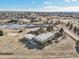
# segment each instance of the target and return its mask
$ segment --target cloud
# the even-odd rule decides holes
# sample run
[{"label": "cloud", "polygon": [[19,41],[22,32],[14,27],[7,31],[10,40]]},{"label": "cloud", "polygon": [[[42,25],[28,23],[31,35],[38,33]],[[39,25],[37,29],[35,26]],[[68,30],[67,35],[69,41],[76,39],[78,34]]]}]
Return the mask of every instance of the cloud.
[{"label": "cloud", "polygon": [[44,2],[44,4],[51,4],[51,2]]},{"label": "cloud", "polygon": [[36,11],[39,11],[42,12],[40,11],[45,12],[79,12],[79,6],[66,6],[62,7],[54,6],[50,5],[52,6],[45,6],[41,8],[36,9]]},{"label": "cloud", "polygon": [[34,2],[36,1],[32,1],[32,4],[36,3]]},{"label": "cloud", "polygon": [[79,6],[68,6],[66,7],[61,7],[63,8],[62,11],[74,12],[79,12]]},{"label": "cloud", "polygon": [[71,1],[75,2],[79,1],[79,0],[73,0]]},{"label": "cloud", "polygon": [[79,0],[65,0],[65,2],[75,2],[79,1]]},{"label": "cloud", "polygon": [[62,6],[64,7],[59,6],[49,5],[45,6],[43,6],[39,8],[40,7],[36,8],[28,8],[22,9],[24,8],[16,9],[17,8],[10,9],[6,8],[4,9],[0,9],[0,11],[28,11],[41,12],[79,12],[79,6]]},{"label": "cloud", "polygon": [[44,12],[61,12],[62,10],[60,7],[51,5],[47,5],[40,8],[37,8],[37,11]]},{"label": "cloud", "polygon": [[65,2],[70,2],[70,0],[65,0]]}]

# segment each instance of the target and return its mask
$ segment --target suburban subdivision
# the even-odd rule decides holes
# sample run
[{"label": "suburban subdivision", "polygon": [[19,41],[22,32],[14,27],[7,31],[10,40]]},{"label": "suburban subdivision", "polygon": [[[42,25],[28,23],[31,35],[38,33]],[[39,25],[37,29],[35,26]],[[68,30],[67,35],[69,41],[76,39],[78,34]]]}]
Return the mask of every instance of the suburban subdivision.
[{"label": "suburban subdivision", "polygon": [[10,59],[12,58],[17,59],[24,59],[29,58],[27,59],[32,59],[39,58],[37,59],[46,58],[44,59],[53,58],[78,58],[79,56],[79,12],[33,12],[17,11],[0,11],[0,59],[2,58],[3,59],[5,58]]}]

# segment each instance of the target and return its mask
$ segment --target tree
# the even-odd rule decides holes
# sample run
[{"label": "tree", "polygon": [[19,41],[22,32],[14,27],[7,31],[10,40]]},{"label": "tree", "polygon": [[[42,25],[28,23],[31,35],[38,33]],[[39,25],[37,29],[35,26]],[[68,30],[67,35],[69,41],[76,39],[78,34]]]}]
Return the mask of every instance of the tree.
[{"label": "tree", "polygon": [[46,21],[46,24],[48,24],[48,21]]},{"label": "tree", "polygon": [[75,25],[73,32],[74,30],[74,34],[77,30],[76,26]]},{"label": "tree", "polygon": [[4,31],[0,30],[0,36],[3,36],[3,32]]},{"label": "tree", "polygon": [[38,20],[41,21],[41,19]]},{"label": "tree", "polygon": [[48,17],[47,20],[50,20]]},{"label": "tree", "polygon": [[52,22],[54,21],[50,21],[50,24],[54,23]]},{"label": "tree", "polygon": [[48,32],[53,31],[53,24],[51,27],[50,24],[47,28],[47,30]]},{"label": "tree", "polygon": [[62,33],[64,33],[62,32],[64,31],[62,27],[59,32]]},{"label": "tree", "polygon": [[47,27],[47,31],[50,31],[50,27],[51,26]]},{"label": "tree", "polygon": [[70,23],[69,21],[67,24],[67,28],[70,24]]},{"label": "tree", "polygon": [[73,28],[73,24],[71,23],[69,30],[71,30]]}]

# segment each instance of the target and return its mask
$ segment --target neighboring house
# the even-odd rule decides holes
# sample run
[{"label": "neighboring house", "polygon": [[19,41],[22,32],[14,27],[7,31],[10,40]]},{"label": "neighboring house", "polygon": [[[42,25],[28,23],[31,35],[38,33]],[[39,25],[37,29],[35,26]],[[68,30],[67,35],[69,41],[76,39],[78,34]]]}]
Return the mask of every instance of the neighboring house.
[{"label": "neighboring house", "polygon": [[32,22],[28,19],[25,19],[25,18],[21,20],[18,21],[23,24],[24,24]]}]

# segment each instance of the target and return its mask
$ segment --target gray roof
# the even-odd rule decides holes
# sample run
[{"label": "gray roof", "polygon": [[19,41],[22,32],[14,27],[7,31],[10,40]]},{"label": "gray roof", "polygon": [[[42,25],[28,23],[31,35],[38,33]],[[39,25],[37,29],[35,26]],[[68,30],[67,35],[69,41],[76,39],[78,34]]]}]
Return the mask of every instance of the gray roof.
[{"label": "gray roof", "polygon": [[34,37],[35,40],[39,42],[44,42],[50,40],[50,36],[51,37],[56,33],[54,32],[55,33],[49,32],[48,33],[44,33],[40,35]]}]

